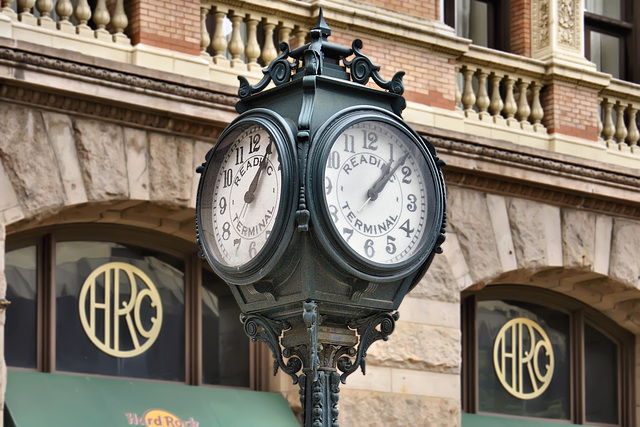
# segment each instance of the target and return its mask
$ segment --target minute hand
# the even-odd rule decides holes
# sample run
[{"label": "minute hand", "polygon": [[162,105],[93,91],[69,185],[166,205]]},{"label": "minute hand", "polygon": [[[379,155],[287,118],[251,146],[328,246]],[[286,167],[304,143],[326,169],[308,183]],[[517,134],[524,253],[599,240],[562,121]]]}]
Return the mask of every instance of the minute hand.
[{"label": "minute hand", "polygon": [[386,168],[386,173],[384,173],[372,186],[367,192],[367,197],[372,201],[376,200],[379,193],[383,190],[387,183],[390,179],[395,173],[399,167],[403,165],[409,153],[404,154],[391,169],[388,163],[383,170],[383,172]]},{"label": "minute hand", "polygon": [[267,166],[267,158],[271,153],[272,141],[270,141],[265,153],[259,164],[259,167],[248,189],[245,193],[244,198],[244,203],[252,203],[255,197],[255,191],[256,191],[259,179],[263,171]]}]

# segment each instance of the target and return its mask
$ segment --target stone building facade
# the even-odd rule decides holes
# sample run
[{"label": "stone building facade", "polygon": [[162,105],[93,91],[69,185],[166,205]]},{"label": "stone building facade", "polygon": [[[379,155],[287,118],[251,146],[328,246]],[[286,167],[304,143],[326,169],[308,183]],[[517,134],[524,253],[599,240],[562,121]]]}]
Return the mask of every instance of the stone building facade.
[{"label": "stone building facade", "polygon": [[[640,148],[636,114],[640,105],[640,84],[630,76],[612,76],[585,57],[585,22],[595,19],[579,0],[520,0],[472,3],[492,4],[487,20],[511,34],[501,46],[479,46],[454,18],[471,2],[445,0],[393,1],[362,0],[162,2],[158,0],[77,1],[2,1],[0,25],[0,296],[25,306],[9,305],[0,317],[0,348],[5,348],[0,379],[6,426],[19,417],[20,395],[11,388],[27,373],[77,374],[170,381],[191,385],[228,385],[283,394],[294,412],[300,411],[298,389],[285,374],[272,375],[271,355],[261,346],[222,340],[215,350],[217,364],[208,378],[207,327],[215,324],[217,337],[234,328],[222,325],[226,304],[233,304],[196,255],[195,236],[196,170],[236,112],[238,74],[258,82],[262,68],[277,56],[276,41],[302,46],[322,6],[333,43],[349,46],[356,37],[384,76],[405,70],[406,121],[433,144],[446,164],[447,232],[443,252],[400,306],[400,318],[389,341],[376,343],[368,350],[366,375],[352,374],[340,392],[340,423],[345,426],[394,425],[471,426],[493,417],[523,417],[532,422],[633,426],[640,423],[636,334],[640,334],[640,257]],[[64,347],[61,298],[68,295],[59,282],[74,242],[109,242],[112,254],[125,249],[164,262],[181,273],[182,331],[172,338],[183,350],[176,358],[179,373],[175,379],[151,372],[139,375],[105,367],[82,367],[65,353],[77,350]],[[482,328],[501,316],[533,322],[551,336],[546,340],[527,325],[536,360],[518,352],[529,388],[555,391],[542,410],[534,408],[536,396],[519,397],[527,409],[504,409],[482,396],[503,396],[515,374],[499,386],[500,358],[517,357],[499,348],[495,330],[487,343]],[[232,364],[223,347],[227,341],[231,352],[246,352],[238,382],[222,378]],[[204,282],[212,284],[216,321],[206,317]],[[615,380],[599,382],[583,366],[610,368]],[[634,35],[633,2],[619,2]],[[604,390],[611,404],[596,408],[592,390]],[[15,325],[31,313],[31,329]],[[484,343],[492,347],[493,357],[481,354]],[[24,353],[10,353],[28,341]]]}]

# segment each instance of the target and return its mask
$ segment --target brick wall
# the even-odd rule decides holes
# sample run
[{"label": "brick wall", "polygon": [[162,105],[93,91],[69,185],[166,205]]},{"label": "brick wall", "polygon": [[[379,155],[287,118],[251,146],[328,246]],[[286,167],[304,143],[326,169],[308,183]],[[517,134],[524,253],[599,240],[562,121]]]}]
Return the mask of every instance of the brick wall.
[{"label": "brick wall", "polygon": [[598,104],[597,93],[586,89],[570,86],[560,83],[552,83],[545,87],[541,95],[541,100],[544,110],[544,117],[543,121],[550,134],[557,133],[585,139],[596,142],[598,134]]},{"label": "brick wall", "polygon": [[429,19],[440,19],[440,0],[361,0],[361,2],[397,12],[403,13],[422,18]]},{"label": "brick wall", "polygon": [[[380,73],[385,80],[390,80],[397,71],[406,71],[403,79],[405,90],[403,95],[407,101],[412,101],[435,107],[453,110],[455,106],[455,75],[454,60],[405,44],[394,44],[389,41],[375,40],[357,35],[340,32],[333,30],[329,42],[345,46],[351,46],[352,41],[356,38],[360,38],[363,42],[362,52],[373,60],[373,64],[381,66]],[[372,87],[378,87],[374,83]]]},{"label": "brick wall", "polygon": [[133,44],[143,44],[189,54],[196,55],[200,52],[200,2],[192,0],[177,2],[171,2],[159,0],[134,0],[126,2],[126,12],[129,19],[129,27],[128,32]]},{"label": "brick wall", "polygon": [[509,18],[510,16],[510,35],[509,46],[510,52],[516,54],[528,57],[531,57],[532,46],[531,25],[532,20],[531,11],[532,7],[531,0],[515,0],[510,2]]}]

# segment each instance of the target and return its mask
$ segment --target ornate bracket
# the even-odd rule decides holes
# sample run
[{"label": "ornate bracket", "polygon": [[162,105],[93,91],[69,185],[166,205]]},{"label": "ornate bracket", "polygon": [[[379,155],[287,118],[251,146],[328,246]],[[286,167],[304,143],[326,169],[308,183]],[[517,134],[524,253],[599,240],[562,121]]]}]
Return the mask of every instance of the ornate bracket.
[{"label": "ornate bracket", "polygon": [[291,72],[294,67],[292,65],[288,60],[290,49],[288,43],[282,42],[279,46],[281,53],[275,60],[273,60],[267,68],[262,70],[264,75],[260,82],[255,85],[251,85],[246,78],[242,76],[238,76],[240,84],[238,95],[243,99],[266,88],[272,80],[276,86],[281,85],[290,81],[291,77]]},{"label": "ornate bracket", "polygon": [[302,359],[296,355],[284,355],[289,358],[285,365],[283,358],[283,352],[280,345],[280,337],[283,331],[290,328],[289,323],[282,321],[275,321],[259,315],[249,315],[241,314],[240,319],[244,326],[245,333],[251,338],[253,342],[264,342],[270,349],[274,358],[274,376],[280,368],[284,372],[292,377],[294,385],[298,383],[299,376],[297,374],[302,368]]},{"label": "ornate bracket", "polygon": [[[359,367],[365,375],[366,367],[366,353],[371,344],[381,339],[386,341],[395,328],[395,323],[399,317],[399,312],[390,313],[386,312],[362,319],[352,321],[348,327],[356,329],[360,337],[355,362],[350,358],[346,356],[339,357],[337,361],[337,368],[343,373],[340,377],[342,383],[346,383],[346,378]],[[380,330],[376,329],[380,325]]]}]

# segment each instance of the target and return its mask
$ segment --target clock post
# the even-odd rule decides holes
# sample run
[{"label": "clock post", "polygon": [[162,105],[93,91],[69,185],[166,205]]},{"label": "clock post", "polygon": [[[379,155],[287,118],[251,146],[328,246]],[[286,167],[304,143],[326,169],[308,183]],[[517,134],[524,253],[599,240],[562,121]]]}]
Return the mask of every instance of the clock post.
[{"label": "clock post", "polygon": [[[198,190],[196,213],[197,244],[214,271],[227,282],[241,310],[245,332],[252,340],[265,342],[274,356],[274,373],[280,368],[300,386],[304,426],[337,426],[339,384],[359,368],[365,373],[367,348],[377,340],[386,340],[393,331],[402,299],[421,279],[444,240],[446,194],[441,169],[443,164],[432,145],[400,117],[405,106],[401,71],[387,81],[380,76],[380,68],[361,52],[362,42],[356,39],[350,48],[329,43],[330,32],[320,9],[317,24],[311,31],[310,42],[291,51],[286,42],[280,45],[281,55],[263,70],[264,78],[254,86],[240,76],[238,118],[227,127],[198,170],[202,174]],[[380,89],[366,86],[371,79]]]}]

